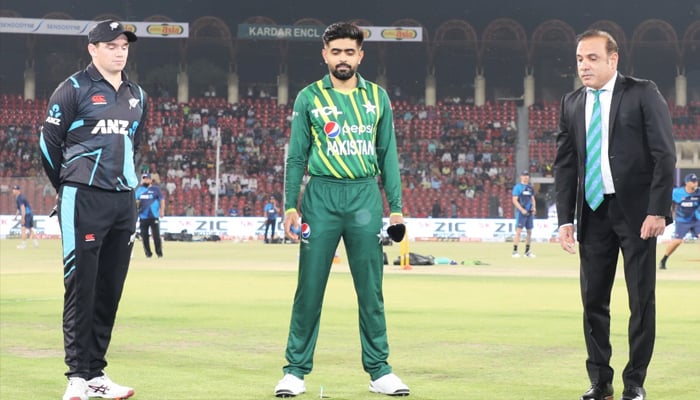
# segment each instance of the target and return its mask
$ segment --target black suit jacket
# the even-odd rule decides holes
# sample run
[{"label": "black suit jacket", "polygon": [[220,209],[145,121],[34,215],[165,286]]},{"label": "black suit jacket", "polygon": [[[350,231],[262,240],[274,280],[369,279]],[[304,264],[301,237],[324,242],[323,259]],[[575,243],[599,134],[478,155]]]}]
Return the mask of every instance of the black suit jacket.
[{"label": "black suit jacket", "polygon": [[[646,215],[664,215],[668,224],[672,222],[671,213],[673,179],[676,159],[671,120],[668,105],[652,81],[628,77],[618,74],[613,91],[609,119],[609,147],[608,154],[617,200],[624,210],[623,216],[632,229],[640,229]],[[562,97],[559,130],[557,137],[557,152],[554,166],[556,201],[559,225],[573,223],[575,215],[579,217],[577,233],[579,241],[585,241],[586,221],[581,218],[584,199],[584,185],[586,150],[585,104],[586,88],[582,87]]]}]

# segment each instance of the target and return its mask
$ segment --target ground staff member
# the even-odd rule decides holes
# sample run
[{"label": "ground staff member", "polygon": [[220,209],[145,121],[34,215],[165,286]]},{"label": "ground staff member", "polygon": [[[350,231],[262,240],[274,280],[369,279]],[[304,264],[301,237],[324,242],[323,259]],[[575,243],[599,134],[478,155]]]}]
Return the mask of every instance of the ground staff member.
[{"label": "ground staff member", "polygon": [[65,292],[63,318],[65,359],[69,381],[63,400],[86,400],[90,397],[127,398],[133,395],[134,389],[113,383],[103,372],[107,364],[105,359],[129,263],[135,233],[136,213],[134,190],[138,183],[134,165],[134,157],[143,134],[147,100],[146,93],[123,73],[129,51],[129,45],[138,38],[117,21],[98,22],[88,33],[88,51],[92,59],[87,68],[74,74],[59,85],[49,100],[46,120],[43,124],[40,137],[43,166],[52,184],[59,194],[58,213],[62,236]]},{"label": "ground staff member", "polygon": [[160,188],[152,183],[152,179],[150,173],[142,174],[142,185],[136,189],[136,195],[140,229],[140,233],[146,257],[152,257],[152,252],[150,246],[150,239],[149,230],[152,235],[156,254],[159,259],[163,256],[162,243],[159,226],[159,219],[163,217],[164,213],[164,199]]},{"label": "ground staff member", "polygon": [[[322,55],[331,73],[301,90],[295,101],[287,166],[284,228],[288,236],[300,239],[299,273],[286,351],[287,364],[283,369],[285,375],[275,388],[276,397],[293,397],[305,391],[304,376],[311,372],[321,313],[322,302],[333,258],[341,237],[345,244],[358,302],[363,366],[371,379],[369,391],[392,395],[407,395],[410,389],[395,375],[387,361],[389,353],[382,291],[383,265],[381,238],[383,202],[377,179],[380,174],[391,212],[390,224],[403,223],[401,200],[401,187],[392,112],[387,94],[383,88],[362,78],[356,71],[363,57],[362,45],[363,33],[356,25],[335,22],[324,31]],[[305,189],[299,214],[296,208],[303,175],[307,166],[311,177]],[[304,218],[298,236],[289,229],[299,227],[301,213]]]},{"label": "ground staff member", "polygon": [[656,281],[655,258],[657,238],[671,221],[670,211],[675,163],[675,151],[669,107],[653,82],[617,74],[618,44],[607,31],[589,30],[578,36],[576,54],[578,73],[583,86],[563,97],[561,104],[560,129],[557,135],[557,150],[554,167],[556,200],[561,247],[569,253],[575,254],[574,219],[577,215],[584,333],[587,351],[586,367],[591,384],[590,388],[581,396],[581,400],[607,400],[613,397],[610,332],[610,301],[619,252],[623,253],[625,278],[631,314],[628,328],[629,360],[621,376],[624,384],[621,400],[646,400],[644,384],[655,341],[655,289]]}]

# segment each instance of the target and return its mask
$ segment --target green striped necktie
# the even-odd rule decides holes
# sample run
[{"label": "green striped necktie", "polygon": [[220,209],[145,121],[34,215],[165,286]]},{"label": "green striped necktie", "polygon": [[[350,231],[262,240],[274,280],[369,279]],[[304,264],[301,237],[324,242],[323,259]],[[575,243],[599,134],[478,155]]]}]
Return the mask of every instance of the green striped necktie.
[{"label": "green striped necktie", "polygon": [[586,137],[586,164],[585,187],[585,197],[587,202],[591,209],[595,211],[603,201],[604,195],[601,166],[602,148],[602,123],[600,101],[599,96],[604,89],[599,90],[592,90],[588,93],[595,95],[589,126]]}]

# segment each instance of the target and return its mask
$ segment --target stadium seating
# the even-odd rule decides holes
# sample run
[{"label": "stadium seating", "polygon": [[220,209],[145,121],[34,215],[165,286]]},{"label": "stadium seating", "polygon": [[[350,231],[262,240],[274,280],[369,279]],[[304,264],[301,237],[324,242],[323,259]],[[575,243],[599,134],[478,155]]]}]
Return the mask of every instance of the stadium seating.
[{"label": "stadium seating", "polygon": [[[175,186],[167,197],[167,215],[185,215],[190,207],[196,215],[214,215],[214,188],[209,186],[215,175],[215,134],[221,131],[221,177],[236,177],[237,181],[227,182],[219,197],[219,212],[227,215],[229,208],[238,208],[240,215],[248,208],[250,215],[262,216],[266,199],[272,194],[281,198],[283,191],[284,146],[290,134],[291,105],[279,106],[272,98],[243,98],[238,104],[229,104],[222,97],[193,98],[186,104],[178,104],[174,98],[154,98],[147,122],[148,132],[140,151],[140,171],[158,172],[161,187]],[[488,102],[481,107],[444,100],[431,107],[400,99],[393,103],[398,148],[404,167],[402,171],[404,212],[410,216],[429,216],[434,202],[440,203],[444,216],[451,216],[451,204],[454,199],[460,217],[497,217],[493,204],[500,206],[503,218],[513,217],[510,191],[514,176],[516,103],[512,102]],[[1,94],[0,101],[0,184],[9,187],[20,178],[31,203],[39,213],[47,213],[54,204],[54,193],[46,188],[46,179],[41,168],[37,134],[47,106],[47,99],[25,100],[19,95]],[[545,102],[529,107],[529,152],[531,172],[543,175],[550,174],[556,148],[554,135],[558,125],[559,104]],[[674,123],[674,136],[680,140],[700,140],[700,102],[682,108],[669,103]],[[0,193],[0,212],[12,213],[15,205],[8,194]],[[440,177],[440,189],[432,189],[431,177]],[[466,196],[467,187],[474,191],[473,196]]]}]

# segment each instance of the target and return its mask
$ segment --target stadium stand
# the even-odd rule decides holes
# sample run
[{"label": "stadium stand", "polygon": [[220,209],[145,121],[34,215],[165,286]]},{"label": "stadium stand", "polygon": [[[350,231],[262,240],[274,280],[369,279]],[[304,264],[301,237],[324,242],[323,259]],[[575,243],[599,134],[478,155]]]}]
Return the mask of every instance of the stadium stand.
[{"label": "stadium stand", "polygon": [[[243,98],[238,104],[229,104],[224,98],[208,97],[194,98],[188,103],[179,104],[172,98],[155,98],[148,122],[148,132],[140,151],[140,172],[148,171],[167,193],[167,215],[229,215],[230,210],[237,210],[237,215],[260,216],[266,199],[271,195],[283,197],[284,145],[289,137],[291,105],[279,106],[273,98]],[[516,134],[516,104],[512,102],[487,103],[479,107],[446,99],[431,107],[399,99],[393,104],[404,189],[404,211],[407,216],[428,217],[436,200],[440,204],[444,218],[452,216],[451,205],[454,199],[458,217],[497,217],[512,218],[511,188],[514,177]],[[48,213],[55,201],[55,194],[45,178],[41,166],[37,132],[47,105],[45,99],[25,100],[19,95],[1,94],[0,102],[0,212],[13,213],[14,205],[9,188],[15,184],[21,184],[38,213]],[[556,147],[554,135],[557,129],[559,103],[534,104],[529,110],[529,147],[530,169],[533,175],[550,176]],[[700,101],[684,107],[671,105],[676,140],[700,140]],[[221,135],[221,184],[216,188],[216,138]],[[219,191],[219,209],[214,211],[214,195]]]}]

